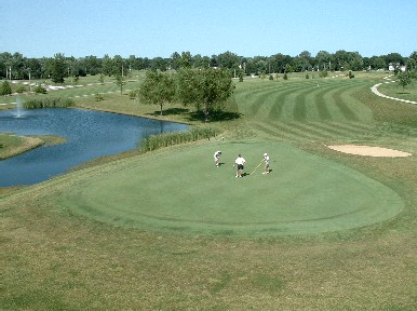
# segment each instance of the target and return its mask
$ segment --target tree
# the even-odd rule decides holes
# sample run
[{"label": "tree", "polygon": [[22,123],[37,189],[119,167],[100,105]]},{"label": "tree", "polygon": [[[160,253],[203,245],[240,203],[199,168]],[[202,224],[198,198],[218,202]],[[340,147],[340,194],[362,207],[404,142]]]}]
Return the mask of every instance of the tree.
[{"label": "tree", "polygon": [[331,59],[331,54],[326,51],[319,51],[316,56],[316,65],[317,65],[319,69],[324,71],[329,70]]},{"label": "tree", "polygon": [[239,67],[240,63],[240,57],[237,55],[229,51],[226,52],[221,54],[219,54],[217,58],[218,66],[222,68],[236,69]]},{"label": "tree", "polygon": [[102,62],[102,73],[110,77],[112,75],[113,71],[113,63],[111,58],[106,54],[103,59]]},{"label": "tree", "polygon": [[154,57],[151,62],[151,66],[152,70],[155,70],[166,71],[168,66],[168,61],[165,59],[161,57]]},{"label": "tree", "polygon": [[139,89],[139,94],[141,101],[145,104],[158,104],[160,107],[160,115],[163,116],[163,107],[165,103],[170,102],[174,99],[175,95],[175,82],[173,76],[168,72],[162,72],[154,70],[148,70],[145,78]]},{"label": "tree", "polygon": [[198,54],[194,56],[192,61],[194,69],[195,68],[206,68],[210,66],[210,57],[206,56],[204,56],[204,57],[199,54]]},{"label": "tree", "polygon": [[180,68],[181,58],[180,54],[178,52],[174,52],[171,56],[171,68],[175,70],[176,70]]},{"label": "tree", "polygon": [[399,81],[400,86],[401,85],[403,89],[403,94],[404,92],[405,86],[406,86],[411,83],[411,79],[410,75],[406,72],[400,72],[397,76],[397,77]]},{"label": "tree", "polygon": [[205,122],[209,121],[210,112],[222,110],[228,98],[232,95],[234,87],[229,70],[224,70],[213,68],[209,68],[205,69],[183,69],[178,73],[177,86],[177,98],[185,105],[195,105],[198,111],[203,111],[205,118]]},{"label": "tree", "polygon": [[120,95],[124,94],[123,93],[123,86],[125,83],[125,77],[121,74],[116,74],[115,80],[116,78],[116,83],[119,87],[120,85]]},{"label": "tree", "polygon": [[63,54],[59,53],[58,53],[54,55],[54,58],[52,62],[51,74],[51,78],[54,83],[64,83],[64,78],[66,74],[67,70],[66,60]]}]

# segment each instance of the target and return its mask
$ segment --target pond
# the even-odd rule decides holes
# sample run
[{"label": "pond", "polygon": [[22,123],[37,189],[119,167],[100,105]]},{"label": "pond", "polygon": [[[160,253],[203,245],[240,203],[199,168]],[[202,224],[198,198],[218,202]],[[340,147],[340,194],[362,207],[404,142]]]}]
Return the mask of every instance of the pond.
[{"label": "pond", "polygon": [[189,129],[187,125],[104,112],[76,109],[51,108],[47,109],[26,110],[22,111],[8,110],[0,111],[0,133],[13,133],[17,135],[51,135],[66,138],[66,142],[58,145],[41,147],[0,162],[0,187],[8,187],[18,185],[29,185],[44,181],[52,177],[66,172],[70,168],[98,157],[115,154],[130,150],[138,147],[142,139],[151,134],[158,134],[162,132],[181,131]]}]

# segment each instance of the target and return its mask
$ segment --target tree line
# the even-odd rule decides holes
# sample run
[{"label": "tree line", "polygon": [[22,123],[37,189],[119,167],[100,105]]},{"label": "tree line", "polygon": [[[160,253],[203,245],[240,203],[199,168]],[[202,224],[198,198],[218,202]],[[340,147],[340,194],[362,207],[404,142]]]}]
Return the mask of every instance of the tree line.
[{"label": "tree line", "polygon": [[64,82],[64,78],[92,75],[119,76],[126,72],[133,70],[151,69],[165,71],[172,69],[176,70],[180,68],[224,68],[236,72],[240,71],[243,75],[298,72],[318,70],[323,71],[350,71],[387,69],[391,66],[398,67],[405,66],[409,69],[413,70],[417,68],[417,50],[407,57],[397,53],[368,57],[363,57],[357,52],[351,52],[340,50],[334,53],[330,53],[326,51],[320,51],[314,57],[309,51],[304,51],[296,56],[285,55],[280,53],[269,56],[244,57],[229,51],[220,54],[211,56],[193,55],[189,52],[175,52],[168,58],[158,57],[152,58],[131,56],[127,58],[117,55],[110,57],[107,53],[104,57],[90,56],[76,58],[72,56],[68,57],[61,53],[57,53],[53,57],[29,58],[17,52],[13,54],[6,52],[0,53],[0,79],[15,80],[50,79],[57,83]]}]

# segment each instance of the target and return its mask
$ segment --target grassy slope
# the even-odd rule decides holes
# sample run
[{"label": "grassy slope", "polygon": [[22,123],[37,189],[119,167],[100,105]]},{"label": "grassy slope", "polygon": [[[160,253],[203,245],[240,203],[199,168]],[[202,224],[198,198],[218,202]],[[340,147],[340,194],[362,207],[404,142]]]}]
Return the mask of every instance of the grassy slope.
[{"label": "grassy slope", "polygon": [[[243,113],[245,119],[222,125],[231,139],[244,139],[248,136],[288,143],[332,161],[352,168],[382,183],[397,192],[405,203],[404,211],[393,220],[364,228],[323,235],[304,237],[251,239],[151,232],[113,227],[72,214],[70,210],[56,208],[53,198],[48,195],[53,188],[53,182],[23,190],[0,201],[3,280],[0,295],[0,305],[5,309],[65,309],[69,310],[92,309],[125,309],[262,310],[266,309],[309,310],[417,310],[417,249],[415,245],[417,221],[417,185],[415,156],[403,160],[355,157],[332,152],[321,144],[331,142],[352,142],[384,146],[407,151],[417,154],[416,129],[409,126],[417,116],[415,108],[375,97],[368,89],[375,81],[358,79],[342,92],[334,90],[343,86],[336,84],[321,93],[306,81],[288,82],[284,92],[265,94],[272,86],[266,81],[238,84],[236,96],[240,100],[230,104],[230,108]],[[104,178],[119,162],[96,168]],[[67,187],[77,186],[77,180],[64,176],[60,180],[68,179]],[[275,96],[275,102],[265,105],[258,98],[263,96],[266,102]],[[248,92],[244,97],[245,87],[251,87],[258,96]],[[305,109],[313,100],[315,109]],[[311,92],[301,89],[306,84]],[[321,83],[332,83],[317,79]]]}]

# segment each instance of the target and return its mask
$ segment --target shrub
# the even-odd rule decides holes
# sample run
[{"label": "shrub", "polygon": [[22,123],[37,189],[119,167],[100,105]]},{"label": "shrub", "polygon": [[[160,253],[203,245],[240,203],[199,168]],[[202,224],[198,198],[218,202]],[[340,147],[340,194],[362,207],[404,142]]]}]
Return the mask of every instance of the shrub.
[{"label": "shrub", "polygon": [[150,151],[162,148],[179,144],[184,143],[195,141],[202,139],[209,139],[216,136],[216,132],[214,128],[210,127],[194,127],[188,132],[175,132],[165,133],[158,135],[150,135],[141,141],[140,148],[145,151]]},{"label": "shrub", "polygon": [[139,98],[139,90],[131,90],[128,95],[131,100],[133,100],[137,98],[138,96]]},{"label": "shrub", "polygon": [[17,87],[16,92],[20,94],[25,92],[26,91],[26,87],[22,85],[21,85]]},{"label": "shrub", "polygon": [[328,76],[328,71],[326,70],[322,70],[324,71],[320,71],[319,76],[322,78],[324,78]]},{"label": "shrub", "polygon": [[74,101],[72,99],[66,98],[44,98],[42,99],[31,99],[26,102],[25,103],[25,108],[28,109],[51,108],[66,108],[70,107],[74,105]]},{"label": "shrub", "polygon": [[39,84],[40,85],[38,85],[34,88],[34,92],[40,94],[46,94],[47,92],[47,90]]},{"label": "shrub", "polygon": [[96,95],[95,93],[95,98],[97,102],[102,101],[104,100],[104,96],[101,94],[97,93]]},{"label": "shrub", "polygon": [[284,81],[285,80],[288,80],[288,76],[286,72],[285,72],[283,76]]},{"label": "shrub", "polygon": [[1,86],[0,89],[0,95],[8,95],[12,94],[12,90],[10,85],[8,81],[4,81]]},{"label": "shrub", "polygon": [[243,82],[243,72],[241,69],[239,72],[239,82]]}]

